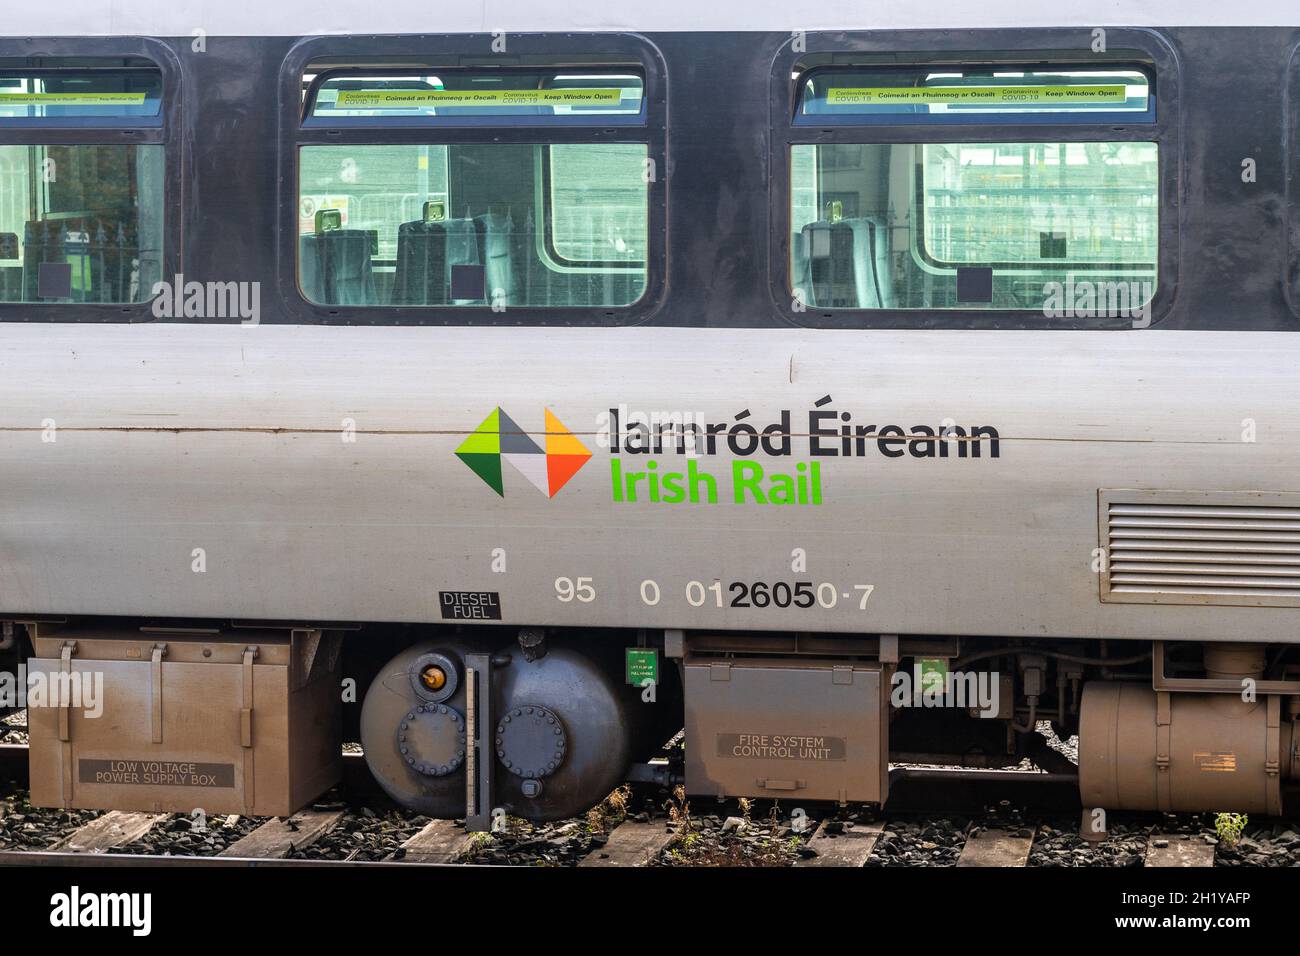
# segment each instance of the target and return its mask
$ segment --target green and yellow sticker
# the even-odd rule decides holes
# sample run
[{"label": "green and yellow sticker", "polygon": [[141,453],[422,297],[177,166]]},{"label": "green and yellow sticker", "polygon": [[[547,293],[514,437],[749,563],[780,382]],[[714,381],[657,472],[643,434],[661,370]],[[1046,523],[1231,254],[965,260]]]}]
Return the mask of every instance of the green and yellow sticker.
[{"label": "green and yellow sticker", "polygon": [[1128,102],[1127,88],[1123,85],[1081,85],[1077,86],[963,86],[926,88],[894,87],[830,88],[826,93],[826,104],[833,106],[927,105],[943,104],[996,106],[1122,104]]},{"label": "green and yellow sticker", "polygon": [[520,107],[553,106],[617,106],[622,102],[623,90],[615,88],[560,90],[489,90],[467,91],[429,90],[351,90],[339,91],[335,107],[350,109],[391,109],[407,107]]},{"label": "green and yellow sticker", "polygon": [[144,105],[147,95],[143,92],[68,93],[52,93],[0,93],[0,107],[15,105],[62,106],[101,106]]}]

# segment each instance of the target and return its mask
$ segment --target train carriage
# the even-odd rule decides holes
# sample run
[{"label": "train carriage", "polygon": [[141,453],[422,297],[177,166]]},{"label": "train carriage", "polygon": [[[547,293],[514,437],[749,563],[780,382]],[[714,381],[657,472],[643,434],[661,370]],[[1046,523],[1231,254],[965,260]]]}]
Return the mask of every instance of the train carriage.
[{"label": "train carriage", "polygon": [[[883,803],[891,760],[999,768],[1028,758],[1077,777],[1086,809],[1280,811],[1299,766],[1300,452],[1291,419],[1300,402],[1300,220],[1296,213],[1300,25],[1285,5],[1063,4],[1039,11],[1004,1],[875,12],[836,2],[797,14],[772,3],[591,11],[470,3],[441,11],[397,0],[359,14],[296,3],[219,14],[178,5],[70,3],[11,12],[0,51],[0,641],[28,677],[33,803],[49,806],[290,814],[338,780],[340,739],[359,740],[374,777],[399,804],[484,827],[495,809],[542,820],[580,813],[626,778],[683,784],[692,794]],[[1052,756],[1042,725],[1079,740],[1078,769]],[[667,764],[650,759],[683,727],[685,744]]]}]

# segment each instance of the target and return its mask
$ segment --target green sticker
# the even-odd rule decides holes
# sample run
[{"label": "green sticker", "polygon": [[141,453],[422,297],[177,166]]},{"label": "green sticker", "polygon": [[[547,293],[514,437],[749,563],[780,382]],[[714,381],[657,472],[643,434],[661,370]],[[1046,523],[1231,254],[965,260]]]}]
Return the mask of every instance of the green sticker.
[{"label": "green sticker", "polygon": [[918,662],[920,670],[920,683],[923,690],[932,686],[942,691],[946,686],[946,680],[948,672],[947,659],[943,658],[920,658]]},{"label": "green sticker", "polygon": [[407,107],[477,107],[562,106],[619,106],[624,90],[615,88],[592,88],[560,90],[475,90],[467,91],[428,90],[365,90],[339,91],[336,104],[337,108],[358,109],[389,109]]},{"label": "green sticker", "polygon": [[0,93],[0,106],[13,105],[99,106],[144,105],[146,96],[144,92],[67,93],[66,93]]},{"label": "green sticker", "polygon": [[658,654],[656,649],[638,648],[627,648],[625,652],[625,675],[626,683],[638,687],[643,686],[647,680],[657,685],[658,681]]}]

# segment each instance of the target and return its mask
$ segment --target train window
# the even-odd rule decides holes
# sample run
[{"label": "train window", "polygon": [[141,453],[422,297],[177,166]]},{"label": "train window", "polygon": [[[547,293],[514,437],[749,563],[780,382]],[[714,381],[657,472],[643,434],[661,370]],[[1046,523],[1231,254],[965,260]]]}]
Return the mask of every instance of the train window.
[{"label": "train window", "polygon": [[647,215],[645,181],[647,147],[643,144],[566,144],[549,146],[549,188],[547,224],[551,257],[569,266],[621,268],[638,271],[646,253]]},{"label": "train window", "polygon": [[69,302],[111,304],[140,303],[151,298],[153,285],[161,276],[163,149],[162,145],[0,145],[0,302]]},{"label": "train window", "polygon": [[575,123],[599,116],[604,123],[612,117],[639,117],[643,110],[644,92],[640,76],[572,76],[529,73],[509,75],[510,82],[495,74],[470,75],[465,82],[448,84],[438,75],[345,75],[326,78],[315,90],[307,125],[324,122],[332,125],[341,120],[404,120],[418,123],[475,124],[508,117],[512,121],[533,118],[541,125]]},{"label": "train window", "polygon": [[853,124],[868,123],[948,125],[990,122],[998,118],[1012,118],[1017,123],[1060,122],[1152,121],[1155,117],[1150,78],[1144,70],[1133,68],[1048,69],[1033,70],[1000,67],[966,68],[944,66],[932,69],[906,67],[840,71],[814,71],[803,79],[796,124],[818,125],[837,120]]},{"label": "train window", "polygon": [[[354,128],[378,140],[403,134],[401,142],[316,143],[299,146],[299,287],[309,301],[322,305],[417,307],[478,306],[500,311],[508,307],[625,307],[645,293],[649,209],[648,144],[644,142],[579,142],[568,132],[549,137],[545,127],[640,125],[645,121],[644,84],[640,75],[448,70],[433,74],[345,73],[317,76],[309,84],[303,125]],[[524,139],[457,135],[444,140],[437,130],[444,127],[533,127]],[[410,126],[429,131],[411,142]]]},{"label": "train window", "polygon": [[[1080,279],[1138,283],[1134,306],[1141,306],[1154,294],[1158,225],[1158,157],[1155,143],[962,143],[797,145],[792,147],[793,279],[811,305],[850,308],[941,308],[1042,309],[1045,285],[1055,282],[1073,285]],[[967,270],[979,270],[988,288],[962,289]]]},{"label": "train window", "polygon": [[96,120],[106,120],[112,123],[125,119],[159,122],[161,111],[161,77],[156,71],[134,70],[68,72],[6,72],[0,67],[0,119],[7,125],[41,125],[41,121],[78,120],[77,125],[91,125]]},{"label": "train window", "polygon": [[[790,284],[794,297],[811,307],[855,309],[960,309],[1052,312],[1055,295],[1063,312],[1074,315],[1075,289],[1091,284],[1110,306],[1139,310],[1154,298],[1157,277],[1160,191],[1159,148],[1157,142],[1107,138],[1103,125],[1127,114],[1129,123],[1152,122],[1154,112],[1149,75],[1136,69],[1026,71],[1003,67],[979,70],[944,68],[931,71],[908,68],[813,73],[802,79],[795,121],[863,126],[945,126],[946,130],[916,130],[887,142],[794,143],[790,147]],[[1067,140],[1023,135],[1034,124],[1068,125],[1087,122],[1098,132]],[[982,125],[978,138],[958,140],[959,126]],[[989,126],[1015,134],[1006,141],[988,141]]]},{"label": "train window", "polygon": [[[147,302],[163,272],[164,147],[160,144],[69,143],[66,130],[160,125],[161,79],[157,71],[139,70],[65,71],[7,73],[0,69],[0,303],[86,303],[118,305]],[[86,139],[103,138],[104,133],[86,132]]]}]

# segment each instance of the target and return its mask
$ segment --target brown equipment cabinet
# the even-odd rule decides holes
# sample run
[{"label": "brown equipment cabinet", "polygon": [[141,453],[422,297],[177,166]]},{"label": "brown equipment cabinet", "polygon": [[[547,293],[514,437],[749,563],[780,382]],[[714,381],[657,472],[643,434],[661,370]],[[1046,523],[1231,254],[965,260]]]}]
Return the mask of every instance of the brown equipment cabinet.
[{"label": "brown equipment cabinet", "polygon": [[[339,781],[341,771],[339,654],[341,635],[314,629],[129,630],[89,625],[63,628],[42,623],[29,625],[36,655],[28,661],[31,804],[44,807],[172,812],[240,813],[287,817]],[[83,694],[97,682],[100,689],[94,700]],[[45,697],[35,697],[45,682]]]},{"label": "brown equipment cabinet", "polygon": [[825,800],[883,803],[887,796],[888,752],[884,668],[875,663],[799,659],[687,658],[685,664],[687,792],[712,795]]}]

